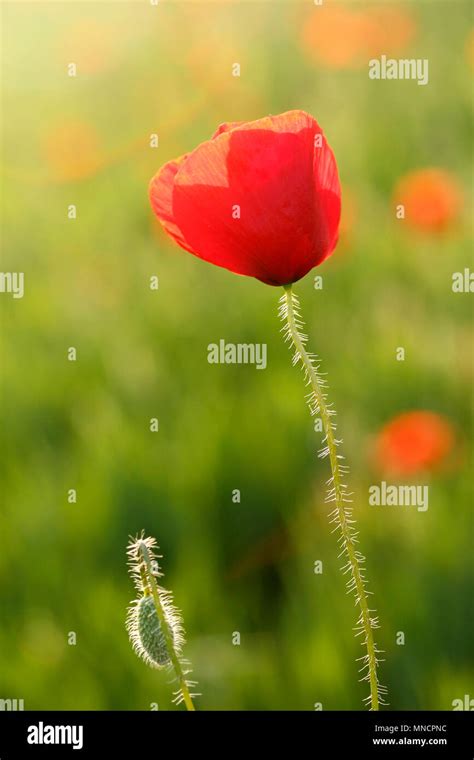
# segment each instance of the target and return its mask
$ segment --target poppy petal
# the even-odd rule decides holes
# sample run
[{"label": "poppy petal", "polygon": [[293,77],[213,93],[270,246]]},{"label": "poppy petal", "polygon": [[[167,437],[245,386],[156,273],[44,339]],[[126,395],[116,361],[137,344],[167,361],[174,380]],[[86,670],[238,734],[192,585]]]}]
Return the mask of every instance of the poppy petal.
[{"label": "poppy petal", "polygon": [[172,209],[172,204],[173,182],[180,165],[186,160],[189,154],[185,154],[165,164],[152,179],[149,186],[149,195],[152,207],[154,212],[159,219],[166,232],[182,247],[190,252],[194,253],[187,244],[180,230],[175,221]]},{"label": "poppy petal", "polygon": [[225,122],[220,124],[217,128],[210,139],[214,139],[224,132],[227,132],[245,123],[246,122],[237,121],[235,122]]}]

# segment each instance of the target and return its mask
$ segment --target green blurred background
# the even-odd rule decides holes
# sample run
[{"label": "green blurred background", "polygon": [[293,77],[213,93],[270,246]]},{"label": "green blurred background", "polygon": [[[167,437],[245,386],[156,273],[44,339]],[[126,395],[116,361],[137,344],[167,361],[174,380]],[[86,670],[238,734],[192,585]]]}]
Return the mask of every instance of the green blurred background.
[{"label": "green blurred background", "polygon": [[[156,6],[143,2],[3,3],[3,271],[25,272],[25,298],[2,294],[2,450],[0,698],[24,698],[26,709],[143,709],[172,707],[167,677],[149,669],[132,653],[124,627],[125,609],[134,592],[125,567],[126,539],[143,528],[161,544],[166,581],[183,613],[202,709],[315,709],[360,709],[368,688],[358,682],[356,658],[363,653],[351,630],[357,615],[346,593],[323,497],[329,462],[316,459],[319,440],[304,403],[301,373],[291,367],[276,314],[278,290],[206,264],[177,248],[157,227],[147,200],[147,183],[161,164],[207,139],[221,121],[251,119],[296,108],[307,110],[319,120],[336,154],[344,190],[344,225],[340,245],[331,259],[297,285],[313,348],[321,354],[339,417],[368,574],[380,620],[379,645],[387,652],[380,679],[388,686],[390,709],[452,709],[452,700],[474,695],[472,645],[472,498],[470,464],[473,359],[471,295],[451,292],[451,274],[470,266],[472,5],[456,0],[390,5],[408,18],[407,42],[393,41],[395,57],[429,58],[429,86],[410,81],[372,82],[360,61],[344,61],[348,31],[336,22],[327,60],[311,47],[311,26],[321,9],[308,2],[161,2]],[[453,465],[413,481],[430,485],[429,511],[368,506],[368,487],[386,476],[374,467],[373,442],[385,422],[409,409],[430,409],[447,417],[457,434]],[[462,192],[463,202],[450,229],[441,234],[419,230],[395,218],[393,194],[400,177],[425,166],[447,170]],[[220,340],[268,344],[268,367],[208,365],[207,345]],[[363,18],[375,5],[359,2],[334,6]],[[406,362],[394,360],[397,346],[406,347]],[[323,290],[314,290],[313,274],[323,275]],[[77,205],[77,220],[67,219],[68,205]],[[77,362],[66,360],[69,346],[77,348]],[[159,418],[159,433],[148,430],[151,417]],[[70,488],[77,488],[77,504],[67,503]],[[232,489],[241,489],[241,504],[232,503]],[[77,77],[67,76],[68,63],[77,63]],[[150,134],[159,134],[159,148],[149,147]],[[324,562],[321,576],[312,572],[315,560]],[[234,62],[241,63],[241,78],[231,76]],[[67,645],[70,630],[77,633],[77,646]],[[159,290],[148,287],[152,275],[159,276]],[[398,631],[405,632],[405,646],[395,644]],[[392,53],[389,34],[380,52]],[[241,634],[241,646],[231,643],[235,631]],[[330,58],[341,49],[342,64]]]}]

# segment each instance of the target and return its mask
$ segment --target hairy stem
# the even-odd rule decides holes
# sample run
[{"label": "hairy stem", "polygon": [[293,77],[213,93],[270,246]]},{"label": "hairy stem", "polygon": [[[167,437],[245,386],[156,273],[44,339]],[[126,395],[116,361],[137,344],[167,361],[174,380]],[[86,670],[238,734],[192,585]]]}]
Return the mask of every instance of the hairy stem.
[{"label": "hairy stem", "polygon": [[152,596],[158,617],[160,621],[163,632],[166,642],[168,652],[174,669],[181,693],[184,702],[188,711],[193,711],[195,710],[185,673],[184,672],[180,660],[175,651],[172,634],[169,628],[160,598],[160,594],[153,570],[149,549],[144,541],[140,541],[138,545],[143,561],[142,571],[146,577],[146,587]]},{"label": "hairy stem", "polygon": [[372,710],[378,710],[380,705],[384,703],[382,697],[386,691],[378,682],[377,668],[379,651],[374,640],[373,630],[378,627],[378,620],[374,610],[370,609],[364,569],[365,557],[355,548],[358,541],[352,514],[351,499],[343,479],[347,472],[347,467],[342,464],[343,456],[337,452],[341,441],[336,438],[335,411],[327,401],[326,388],[326,381],[319,371],[319,364],[316,356],[307,352],[305,345],[308,337],[301,331],[303,324],[299,311],[299,302],[290,285],[284,287],[285,292],[280,301],[280,315],[285,323],[283,330],[286,340],[292,343],[295,351],[292,364],[300,363],[305,375],[306,383],[312,389],[307,398],[311,414],[320,416],[324,430],[323,446],[319,453],[320,458],[329,457],[332,475],[328,481],[328,491],[326,502],[335,504],[330,516],[331,522],[335,524],[335,531],[339,531],[340,557],[345,557],[346,563],[342,569],[345,574],[349,574],[348,591],[354,593],[360,615],[355,629],[358,636],[362,636],[366,654],[361,658],[363,675],[362,680],[369,681],[370,693],[367,700]]}]

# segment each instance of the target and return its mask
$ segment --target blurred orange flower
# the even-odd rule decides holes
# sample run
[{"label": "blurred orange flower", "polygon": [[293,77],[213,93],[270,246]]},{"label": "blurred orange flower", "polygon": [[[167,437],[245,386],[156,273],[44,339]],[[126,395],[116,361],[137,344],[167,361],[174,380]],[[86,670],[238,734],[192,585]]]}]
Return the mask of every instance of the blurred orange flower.
[{"label": "blurred orange flower", "polygon": [[63,61],[76,63],[79,72],[85,74],[98,74],[110,70],[117,62],[126,41],[127,28],[122,24],[120,28],[112,23],[100,22],[92,18],[86,18],[68,26],[64,31],[57,43],[58,57]]},{"label": "blurred orange flower", "polygon": [[303,28],[302,39],[303,46],[309,57],[332,68],[343,69],[367,65],[370,58],[385,54],[391,56],[398,54],[409,44],[415,35],[416,25],[414,18],[406,9],[391,7],[381,7],[357,10],[327,5],[319,7],[313,11]]},{"label": "blurred orange flower", "polygon": [[427,232],[441,232],[451,227],[458,218],[462,207],[462,191],[455,177],[447,171],[435,168],[428,168],[411,172],[404,176],[397,184],[394,195],[395,205],[404,205],[406,221],[413,226]]},{"label": "blurred orange flower", "polygon": [[469,65],[474,68],[474,27],[470,32],[467,38],[466,45],[466,55]]},{"label": "blurred orange flower", "polygon": [[454,446],[455,436],[453,428],[449,421],[435,412],[420,410],[403,413],[394,418],[383,427],[376,440],[376,458],[378,466],[385,472],[392,475],[412,475],[422,472],[435,470],[444,463]]},{"label": "blurred orange flower", "polygon": [[46,135],[43,142],[43,153],[56,181],[72,181],[85,178],[94,174],[100,167],[102,162],[99,137],[94,127],[86,122],[73,121],[56,124]]}]

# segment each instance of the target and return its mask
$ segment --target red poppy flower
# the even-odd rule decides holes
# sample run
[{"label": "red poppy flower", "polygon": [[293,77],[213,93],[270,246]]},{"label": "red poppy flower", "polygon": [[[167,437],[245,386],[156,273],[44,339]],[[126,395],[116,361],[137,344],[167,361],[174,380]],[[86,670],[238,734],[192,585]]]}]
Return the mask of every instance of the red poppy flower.
[{"label": "red poppy flower", "polygon": [[383,428],[378,437],[376,447],[376,452],[378,464],[383,470],[395,475],[413,475],[419,472],[435,470],[444,462],[451,451],[454,443],[454,433],[451,424],[444,418],[436,413],[428,411],[413,411],[403,413],[393,419]]},{"label": "red poppy flower", "polygon": [[239,274],[251,276],[271,285],[284,285],[297,281],[331,254],[337,242],[340,213],[340,189],[335,158],[315,118],[301,111],[294,111],[250,122],[221,124],[211,139],[199,145],[194,151],[164,165],[150,182],[150,198],[153,209],[166,231],[180,246],[202,259]]}]

